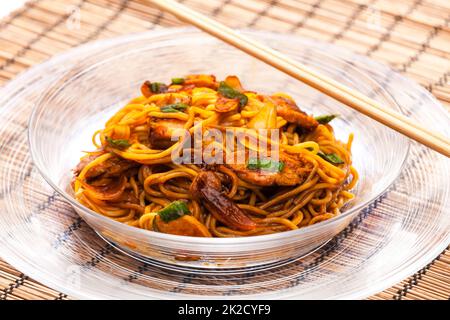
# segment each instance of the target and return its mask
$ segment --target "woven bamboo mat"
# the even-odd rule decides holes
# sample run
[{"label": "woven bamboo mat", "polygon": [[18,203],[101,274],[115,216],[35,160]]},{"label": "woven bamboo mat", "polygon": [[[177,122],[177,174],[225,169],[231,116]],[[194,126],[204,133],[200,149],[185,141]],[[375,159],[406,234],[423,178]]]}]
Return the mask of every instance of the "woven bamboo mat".
[{"label": "woven bamboo mat", "polygon": [[[403,0],[399,1],[379,0],[243,0],[180,0],[189,6],[214,17],[232,27],[247,27],[272,31],[293,33],[338,44],[382,62],[389,64],[397,70],[418,82],[431,92],[450,110],[450,2],[446,0]],[[133,32],[180,25],[176,19],[146,5],[144,0],[115,0],[37,0],[30,2],[0,22],[0,85],[4,84],[19,73],[59,52],[92,40]],[[425,267],[400,283],[370,298],[375,299],[450,299],[450,247]],[[0,259],[0,299],[69,299],[71,298],[34,281]]]}]

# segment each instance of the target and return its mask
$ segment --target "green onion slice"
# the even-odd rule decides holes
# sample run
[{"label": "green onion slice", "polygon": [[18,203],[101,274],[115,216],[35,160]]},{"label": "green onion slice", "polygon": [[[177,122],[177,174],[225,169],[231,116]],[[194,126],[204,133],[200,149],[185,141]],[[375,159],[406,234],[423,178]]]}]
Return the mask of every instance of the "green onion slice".
[{"label": "green onion slice", "polygon": [[178,200],[171,203],[164,208],[159,211],[158,214],[161,218],[166,223],[179,218],[183,216],[184,215],[190,215],[191,213],[188,208],[186,202],[185,202],[181,200]]},{"label": "green onion slice", "polygon": [[185,79],[180,77],[176,78],[172,78],[171,80],[172,84],[183,84],[185,81]]},{"label": "green onion slice", "polygon": [[247,168],[251,170],[261,170],[266,171],[279,172],[283,170],[284,166],[285,166],[283,162],[275,161],[271,159],[263,158],[264,159],[254,158],[250,158],[247,164]]},{"label": "green onion slice", "polygon": [[124,139],[113,139],[109,137],[106,136],[106,140],[108,144],[112,147],[120,149],[124,149],[130,147],[131,145],[128,140]]},{"label": "green onion slice", "polygon": [[176,104],[171,104],[164,106],[160,108],[161,112],[166,113],[182,112],[183,111],[188,107],[188,105],[183,103],[174,103]]},{"label": "green onion slice", "polygon": [[153,94],[154,93],[161,93],[166,91],[167,87],[164,83],[158,82],[153,82],[150,84],[150,88]]},{"label": "green onion slice", "polygon": [[318,155],[325,160],[333,164],[344,164],[344,162],[338,155],[334,153],[330,154],[326,154],[322,152],[319,152]]},{"label": "green onion slice", "polygon": [[326,115],[322,115],[315,117],[315,120],[321,124],[326,124],[333,120],[335,118],[339,116],[340,115],[334,114],[328,114]]},{"label": "green onion slice", "polygon": [[231,99],[235,99],[236,97],[239,101],[241,107],[244,107],[248,102],[248,97],[244,94],[234,89],[227,84],[223,81],[221,81],[219,85],[218,92],[225,97]]}]

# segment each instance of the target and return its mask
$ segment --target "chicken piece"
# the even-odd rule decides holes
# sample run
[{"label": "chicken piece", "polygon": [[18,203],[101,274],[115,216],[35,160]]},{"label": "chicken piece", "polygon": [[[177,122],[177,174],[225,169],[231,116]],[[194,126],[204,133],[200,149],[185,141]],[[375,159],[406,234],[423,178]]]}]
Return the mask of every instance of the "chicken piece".
[{"label": "chicken piece", "polygon": [[191,101],[191,99],[189,95],[177,92],[170,92],[172,93],[167,93],[156,101],[152,102],[155,103],[157,106],[162,107],[171,104],[176,104],[180,103],[188,105],[190,105]]},{"label": "chicken piece", "polygon": [[280,152],[278,161],[282,163],[283,167],[281,171],[260,169],[248,169],[248,155],[246,154],[244,158],[242,154],[236,152],[231,159],[246,159],[245,163],[225,163],[231,169],[243,180],[249,183],[260,186],[270,186],[274,185],[285,186],[291,186],[298,185],[304,182],[310,173],[311,169],[305,160],[301,158],[296,159],[284,153]]},{"label": "chicken piece", "polygon": [[[102,176],[102,178],[116,177],[120,175],[122,172],[127,171],[137,166],[137,164],[131,161],[117,157],[113,157],[109,159],[90,169],[86,172],[85,179],[90,180]],[[74,170],[74,175],[78,176],[79,174],[84,168],[87,165],[98,157],[104,153],[95,153],[82,158]]]},{"label": "chicken piece", "polygon": [[191,195],[205,206],[216,219],[222,223],[232,228],[244,231],[252,230],[256,228],[256,223],[247,216],[234,202],[221,192],[221,182],[217,174],[211,171],[203,171],[198,174],[191,185],[190,190]]},{"label": "chicken piece", "polygon": [[[73,170],[75,176],[78,176],[79,174],[85,167],[87,165],[91,162],[103,154],[100,153],[98,154],[90,154],[81,158],[79,163],[77,165]],[[95,173],[91,175],[95,176],[100,174],[102,173],[97,173],[96,175]],[[93,168],[90,170],[88,172],[92,171],[94,170],[91,170],[96,168]]]},{"label": "chicken piece", "polygon": [[297,106],[295,102],[287,98],[279,96],[272,96],[271,98],[274,104],[276,105],[277,115],[281,117],[290,123],[295,123],[307,131],[312,131],[318,126],[318,122],[312,116],[308,115],[304,112]]},{"label": "chicken piece", "polygon": [[182,93],[192,94],[192,90],[197,87],[193,84],[191,84],[185,85],[187,84],[183,84],[181,85],[173,85],[169,87],[168,92],[169,93],[179,93],[184,92]]},{"label": "chicken piece", "polygon": [[213,237],[210,233],[207,228],[194,217],[189,215],[185,215],[169,222],[164,222],[158,214],[155,218],[153,225],[155,230],[159,232],[177,235],[187,236],[202,237]]},{"label": "chicken piece", "polygon": [[166,149],[173,145],[176,141],[171,140],[172,136],[175,134],[176,130],[184,130],[184,122],[180,120],[176,119],[152,119],[149,125],[150,126],[149,133],[149,142],[153,148],[162,149]]},{"label": "chicken piece", "polygon": [[215,111],[220,113],[224,113],[237,110],[239,106],[239,100],[235,98],[236,99],[231,99],[221,96],[219,96],[215,104]]},{"label": "chicken piece", "polygon": [[185,77],[184,85],[189,85],[193,84],[197,87],[207,87],[216,90],[218,86],[215,76],[213,75],[197,74],[199,75],[189,75]]}]

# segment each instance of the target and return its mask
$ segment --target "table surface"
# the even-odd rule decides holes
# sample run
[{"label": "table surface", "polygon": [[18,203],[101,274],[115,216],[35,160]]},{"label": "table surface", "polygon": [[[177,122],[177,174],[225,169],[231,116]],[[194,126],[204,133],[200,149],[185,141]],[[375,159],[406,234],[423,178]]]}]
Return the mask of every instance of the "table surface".
[{"label": "table surface", "polygon": [[[404,0],[400,1],[378,0],[241,0],[180,0],[185,4],[207,14],[232,27],[247,27],[264,30],[292,33],[338,44],[387,64],[422,85],[450,111],[450,2],[446,0]],[[19,73],[59,52],[92,40],[151,29],[181,25],[175,18],[147,5],[144,0],[63,0],[59,1],[38,0],[27,3],[0,21],[0,85],[3,85]],[[413,275],[394,286],[369,298],[371,299],[450,299],[450,252],[449,248]],[[65,295],[34,281],[4,261],[0,259],[0,299],[71,299]]]}]

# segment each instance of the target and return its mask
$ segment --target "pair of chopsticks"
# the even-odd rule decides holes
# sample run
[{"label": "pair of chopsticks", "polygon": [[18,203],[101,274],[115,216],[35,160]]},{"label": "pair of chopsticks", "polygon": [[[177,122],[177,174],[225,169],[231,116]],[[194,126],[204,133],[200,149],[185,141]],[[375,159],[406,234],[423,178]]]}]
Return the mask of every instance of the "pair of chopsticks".
[{"label": "pair of chopsticks", "polygon": [[262,61],[333,98],[342,103],[404,135],[450,158],[450,139],[436,132],[431,131],[397,112],[385,107],[369,97],[309,68],[298,62],[266,46],[236,32],[222,24],[203,15],[173,0],[147,0],[162,10],[170,13],[178,18],[187,22]]}]

